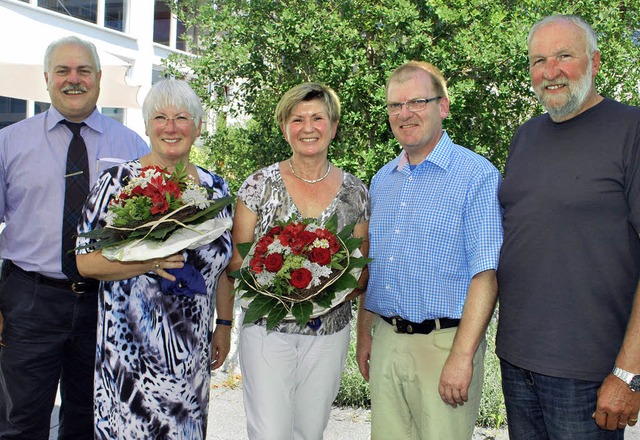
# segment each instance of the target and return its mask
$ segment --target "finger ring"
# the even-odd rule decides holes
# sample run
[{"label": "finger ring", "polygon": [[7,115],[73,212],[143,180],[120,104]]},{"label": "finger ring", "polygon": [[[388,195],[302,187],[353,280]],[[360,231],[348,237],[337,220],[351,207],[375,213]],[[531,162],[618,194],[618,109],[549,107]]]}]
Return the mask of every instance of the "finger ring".
[{"label": "finger ring", "polygon": [[623,426],[627,424],[620,421],[618,421],[618,425]]},{"label": "finger ring", "polygon": [[154,270],[157,271],[161,268],[160,263],[158,262],[156,262],[154,266]]}]

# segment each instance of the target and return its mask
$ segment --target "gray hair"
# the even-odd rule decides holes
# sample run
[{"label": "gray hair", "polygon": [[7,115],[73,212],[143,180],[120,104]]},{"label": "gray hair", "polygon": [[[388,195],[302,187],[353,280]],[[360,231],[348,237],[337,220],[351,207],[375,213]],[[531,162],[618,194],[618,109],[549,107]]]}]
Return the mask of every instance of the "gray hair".
[{"label": "gray hair", "polygon": [[145,99],[142,108],[142,115],[147,125],[152,113],[158,112],[167,107],[174,107],[180,109],[185,109],[194,119],[197,128],[202,120],[203,112],[202,104],[200,99],[186,81],[169,78],[160,81],[153,85]]},{"label": "gray hair", "polygon": [[100,60],[95,45],[88,41],[81,39],[76,36],[67,36],[54,41],[50,43],[45,52],[44,61],[44,71],[48,72],[50,67],[51,57],[54,50],[59,47],[69,45],[77,45],[85,47],[89,52],[92,58],[97,72],[101,70]]},{"label": "gray hair", "polygon": [[541,26],[558,21],[567,21],[574,24],[583,30],[586,42],[587,55],[591,56],[598,51],[597,40],[597,35],[593,28],[583,19],[576,15],[567,15],[557,14],[555,15],[547,16],[535,23],[530,30],[527,39],[527,45],[529,45],[533,35]]}]

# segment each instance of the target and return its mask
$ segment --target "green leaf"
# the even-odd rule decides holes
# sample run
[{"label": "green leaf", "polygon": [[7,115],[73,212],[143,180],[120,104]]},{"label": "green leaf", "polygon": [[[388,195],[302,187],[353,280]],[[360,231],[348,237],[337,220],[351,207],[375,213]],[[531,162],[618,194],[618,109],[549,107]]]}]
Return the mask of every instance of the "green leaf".
[{"label": "green leaf", "polygon": [[287,314],[287,310],[281,302],[277,302],[277,303],[269,313],[267,317],[266,328],[268,331],[274,328],[285,318]]},{"label": "green leaf", "polygon": [[335,282],[332,287],[334,287],[335,291],[338,292],[347,289],[354,289],[358,287],[358,283],[355,277],[348,273],[344,273],[342,277]]},{"label": "green leaf", "polygon": [[313,311],[313,305],[311,301],[305,301],[298,303],[294,304],[291,310],[291,313],[295,318],[297,322],[300,326],[304,326],[308,322]]},{"label": "green leaf", "polygon": [[336,293],[335,291],[329,292],[330,291],[326,291],[321,294],[317,296],[313,299],[313,302],[322,307],[327,308],[331,307],[331,303],[335,298]]},{"label": "green leaf", "polygon": [[343,239],[345,246],[348,250],[350,254],[352,252],[356,249],[362,244],[363,238],[347,237],[349,238]]},{"label": "green leaf", "polygon": [[276,299],[266,296],[262,295],[258,295],[252,300],[247,309],[245,313],[245,317],[242,323],[252,323],[265,316],[275,307],[278,302]]},{"label": "green leaf", "polygon": [[248,255],[252,245],[251,241],[246,243],[240,243],[236,245],[238,250],[238,251],[243,259]]},{"label": "green leaf", "polygon": [[360,257],[358,258],[351,258],[349,262],[349,267],[348,269],[350,270],[354,268],[361,268],[365,267],[368,263],[372,262],[374,260],[371,258]]},{"label": "green leaf", "polygon": [[205,221],[209,219],[213,218],[217,215],[228,205],[233,202],[233,197],[225,197],[214,200],[206,209],[197,211],[194,215],[186,218],[183,222],[185,223],[192,223],[197,224]]},{"label": "green leaf", "polygon": [[337,233],[338,223],[338,218],[337,213],[335,213],[325,222],[324,227],[335,235]]},{"label": "green leaf", "polygon": [[[345,243],[350,239],[350,235],[351,237],[355,225],[353,224],[349,224],[344,227],[343,230],[338,233],[338,237]],[[361,238],[358,240],[362,240]]]}]

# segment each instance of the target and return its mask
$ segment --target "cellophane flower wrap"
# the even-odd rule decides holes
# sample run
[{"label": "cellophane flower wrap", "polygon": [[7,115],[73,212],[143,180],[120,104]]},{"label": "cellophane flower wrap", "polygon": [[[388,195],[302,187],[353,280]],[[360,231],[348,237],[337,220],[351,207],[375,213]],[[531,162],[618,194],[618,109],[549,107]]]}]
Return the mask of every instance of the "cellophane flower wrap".
[{"label": "cellophane flower wrap", "polygon": [[232,200],[231,196],[210,200],[206,188],[195,183],[183,164],[179,163],[173,172],[155,166],[145,167],[122,188],[110,202],[107,209],[105,226],[79,235],[95,240],[91,243],[80,247],[101,250],[104,257],[111,260],[126,261],[141,261],[166,257],[186,249],[194,249],[215,240],[231,227],[232,222],[231,218],[215,218]]},{"label": "cellophane flower wrap", "polygon": [[236,245],[243,259],[242,268],[232,274],[236,279],[235,288],[240,298],[239,303],[246,307],[244,323],[251,323],[266,316],[266,329],[272,329],[285,319],[295,319],[302,327],[311,319],[342,303],[347,295],[358,286],[357,280],[363,268],[370,260],[362,256],[358,248],[362,242],[362,238],[353,238],[352,233],[354,225],[349,225],[337,233],[337,216],[333,215],[322,227],[313,219],[292,220],[278,223],[253,243],[244,243]]}]

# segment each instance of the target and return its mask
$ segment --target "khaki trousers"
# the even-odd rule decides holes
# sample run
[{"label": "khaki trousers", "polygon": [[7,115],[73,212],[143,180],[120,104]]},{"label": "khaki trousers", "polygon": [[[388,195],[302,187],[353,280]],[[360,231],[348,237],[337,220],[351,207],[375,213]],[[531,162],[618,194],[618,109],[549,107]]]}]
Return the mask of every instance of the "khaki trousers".
[{"label": "khaki trousers", "polygon": [[457,328],[436,330],[427,335],[419,334],[395,334],[393,327],[378,317],[374,325],[372,349],[370,361],[370,386],[372,405],[372,440],[412,439],[417,440],[471,440],[481,400],[484,368],[485,339],[480,345],[473,359],[474,372],[469,390],[469,401],[462,406],[453,408],[442,401],[438,389],[441,372],[450,352]]}]

